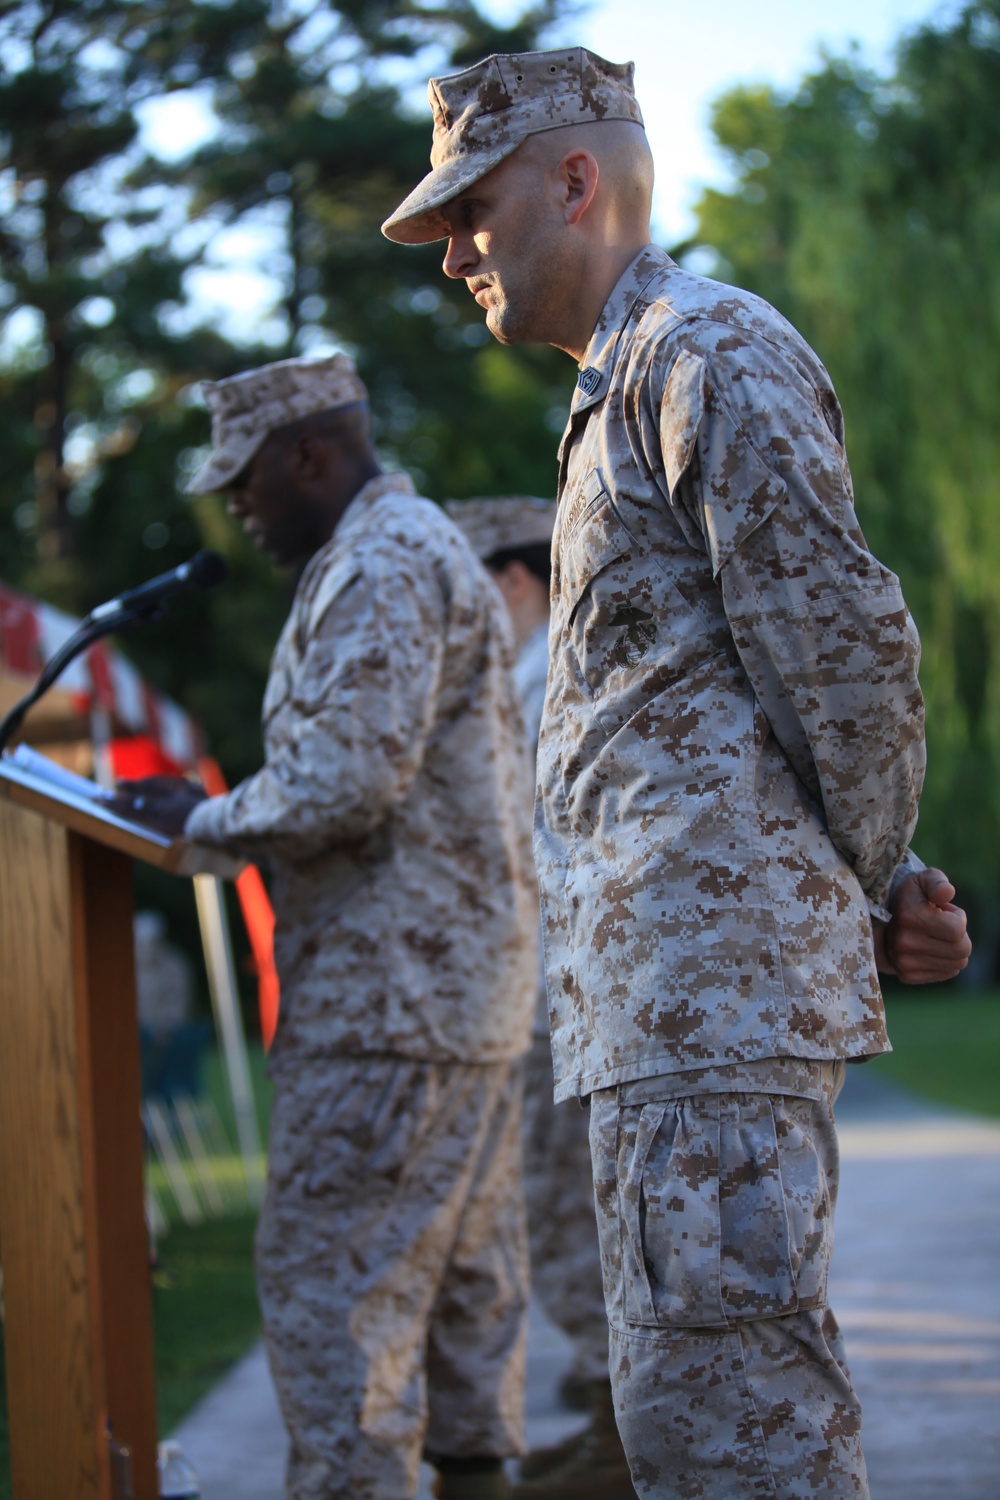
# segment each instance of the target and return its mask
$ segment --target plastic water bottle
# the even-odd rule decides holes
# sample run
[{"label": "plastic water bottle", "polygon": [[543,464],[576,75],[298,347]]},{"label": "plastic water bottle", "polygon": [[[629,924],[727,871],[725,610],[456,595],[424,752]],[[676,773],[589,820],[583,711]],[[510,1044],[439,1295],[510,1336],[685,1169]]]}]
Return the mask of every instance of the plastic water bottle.
[{"label": "plastic water bottle", "polygon": [[184,1455],[181,1445],[175,1441],[166,1441],[159,1444],[157,1463],[159,1494],[161,1500],[200,1500],[201,1494],[200,1483],[196,1471]]}]

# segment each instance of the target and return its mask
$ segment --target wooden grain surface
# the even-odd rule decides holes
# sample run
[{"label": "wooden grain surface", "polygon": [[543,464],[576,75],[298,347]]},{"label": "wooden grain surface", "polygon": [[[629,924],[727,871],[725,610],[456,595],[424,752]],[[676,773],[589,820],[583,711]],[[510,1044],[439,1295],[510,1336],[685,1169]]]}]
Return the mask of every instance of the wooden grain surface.
[{"label": "wooden grain surface", "polygon": [[155,1470],[156,1431],[149,1245],[144,1218],[140,1056],[132,933],[133,905],[131,860],[113,850],[72,834],[70,841],[71,886],[75,929],[77,1033],[79,1040],[79,1098],[92,1304],[98,1325],[103,1364],[105,1410],[117,1439],[133,1452],[135,1500],[155,1500],[158,1491]]},{"label": "wooden grain surface", "polygon": [[3,1257],[12,1487],[15,1500],[78,1500],[109,1493],[96,1436],[99,1415],[95,1395],[103,1383],[96,1352],[88,1296],[83,1160],[80,1136],[69,850],[67,830],[33,814],[0,802],[0,1241]]},{"label": "wooden grain surface", "polygon": [[12,1484],[15,1500],[107,1500],[111,1495],[105,1428],[107,1420],[133,1453],[135,1500],[155,1500],[155,1412],[148,1251],[143,1212],[140,1076],[132,939],[132,878],[129,858],[0,797],[0,1245],[3,1255]]}]

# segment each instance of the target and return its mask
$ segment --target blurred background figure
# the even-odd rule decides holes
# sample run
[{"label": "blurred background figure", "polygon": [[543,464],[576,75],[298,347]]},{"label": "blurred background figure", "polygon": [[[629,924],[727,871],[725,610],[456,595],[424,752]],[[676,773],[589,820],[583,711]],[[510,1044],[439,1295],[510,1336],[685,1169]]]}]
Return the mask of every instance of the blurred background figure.
[{"label": "blurred background figure", "polygon": [[[591,1413],[591,1425],[553,1448],[536,1451],[521,1463],[522,1483],[514,1493],[570,1500],[614,1500],[634,1494],[614,1419],[608,1364],[608,1335],[595,1216],[589,1142],[589,1112],[575,1103],[555,1105],[546,993],[540,971],[531,1050],[526,1065],[523,1136],[525,1189],[528,1207],[532,1286],[546,1314],[572,1341],[573,1365],[559,1388],[566,1405]],[[554,502],[529,497],[501,497],[452,502],[446,507],[491,573],[510,611],[518,648],[515,673],[533,757],[537,748],[547,673],[551,541],[556,509]]]},{"label": "blurred background figure", "polygon": [[168,940],[165,917],[157,910],[137,911],[134,920],[134,932],[138,1013],[140,1029],[158,1041],[164,1040],[192,1017],[194,998],[194,981],[191,963],[185,954]]},{"label": "blurred background figure", "polygon": [[176,1096],[193,1099],[201,1093],[200,1067],[203,1053],[214,1035],[213,1022],[194,1018],[195,985],[193,969],[189,957],[168,939],[166,919],[160,911],[146,910],[135,913],[134,926],[137,1002],[141,1049],[143,1094],[145,1099],[158,1098],[172,1103]]}]

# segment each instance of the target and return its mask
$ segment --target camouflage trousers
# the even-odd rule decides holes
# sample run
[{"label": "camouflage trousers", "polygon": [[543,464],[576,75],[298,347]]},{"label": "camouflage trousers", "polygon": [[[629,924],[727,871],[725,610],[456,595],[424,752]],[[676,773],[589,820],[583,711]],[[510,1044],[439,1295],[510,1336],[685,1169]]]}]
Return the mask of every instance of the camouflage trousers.
[{"label": "camouflage trousers", "polygon": [[813,1500],[819,1496],[867,1500],[868,1488],[860,1440],[860,1409],[847,1371],[837,1322],[827,1307],[827,1279],[839,1166],[832,1105],[843,1078],[843,1064],[810,1064],[778,1059],[776,1083],[802,1092],[726,1092],[725,1069],[699,1084],[688,1075],[620,1085],[591,1097],[591,1141],[611,1346],[611,1372],[617,1418],[637,1493],[661,1500]]},{"label": "camouflage trousers", "polygon": [[367,1054],[279,1070],[275,1079],[267,1190],[256,1241],[257,1274],[267,1353],[291,1445],[285,1486],[288,1500],[413,1500],[422,1450],[449,1456],[505,1456],[523,1451],[522,1417],[528,1282],[526,1232],[520,1170],[521,1062],[472,1066],[427,1063]]},{"label": "camouflage trousers", "polygon": [[574,1354],[573,1375],[583,1382],[608,1380],[608,1331],[595,1212],[589,1136],[589,1114],[574,1101],[554,1104],[551,1048],[547,1037],[536,1037],[526,1062],[524,1108],[524,1179],[528,1213],[532,1289],[548,1316],[571,1339]]}]

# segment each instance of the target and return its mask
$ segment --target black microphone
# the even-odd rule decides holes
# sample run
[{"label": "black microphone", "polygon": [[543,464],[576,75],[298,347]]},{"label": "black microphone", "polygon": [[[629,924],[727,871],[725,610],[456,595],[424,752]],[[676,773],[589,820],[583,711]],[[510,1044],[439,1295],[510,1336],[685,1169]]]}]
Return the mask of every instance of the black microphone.
[{"label": "black microphone", "polygon": [[162,601],[174,594],[191,589],[212,586],[222,581],[227,575],[228,569],[224,558],[216,551],[199,551],[193,558],[173,569],[146,582],[126,591],[91,611],[86,623],[102,622],[117,614],[150,615],[157,611]]},{"label": "black microphone", "polygon": [[200,551],[187,562],[118,596],[93,610],[46,664],[33,689],[14,705],[0,721],[0,751],[19,726],[27,711],[55,681],[73,658],[101,637],[140,623],[146,623],[159,617],[163,600],[175,593],[189,589],[214,585],[226,577],[228,568],[221,555],[213,551]]}]

